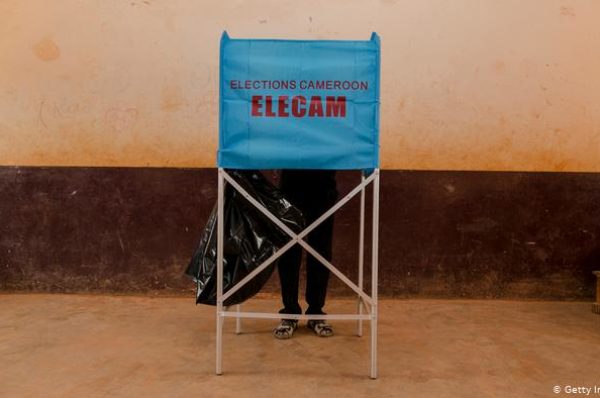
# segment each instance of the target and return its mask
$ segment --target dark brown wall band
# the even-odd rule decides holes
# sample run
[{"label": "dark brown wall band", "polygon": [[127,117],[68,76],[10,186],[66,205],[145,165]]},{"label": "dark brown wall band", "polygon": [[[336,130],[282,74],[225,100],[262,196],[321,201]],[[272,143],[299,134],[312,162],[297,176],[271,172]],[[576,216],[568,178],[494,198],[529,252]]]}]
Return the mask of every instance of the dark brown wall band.
[{"label": "dark brown wall band", "polygon": [[[532,173],[496,172],[383,171],[381,181],[380,294],[407,297],[452,297],[589,299],[593,296],[594,279],[591,271],[600,267],[600,173]],[[216,169],[1,167],[0,174],[0,289],[5,291],[116,292],[126,293],[149,292],[192,294],[194,285],[182,274],[216,198]],[[351,277],[356,279],[357,226],[358,202],[354,199],[336,218],[334,263]],[[355,172],[343,172],[338,177],[340,193],[347,192],[360,176]],[[331,294],[352,294],[332,277]],[[266,290],[277,291],[277,285],[273,279]]]}]

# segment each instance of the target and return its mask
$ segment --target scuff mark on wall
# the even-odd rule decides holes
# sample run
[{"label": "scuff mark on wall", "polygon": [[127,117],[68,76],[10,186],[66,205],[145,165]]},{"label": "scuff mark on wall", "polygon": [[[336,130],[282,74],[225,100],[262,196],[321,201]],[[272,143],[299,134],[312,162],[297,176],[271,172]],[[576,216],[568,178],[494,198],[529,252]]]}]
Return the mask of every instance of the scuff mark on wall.
[{"label": "scuff mark on wall", "polygon": [[172,85],[163,87],[161,94],[161,109],[168,112],[172,112],[176,111],[180,109],[187,104],[187,102],[183,95],[181,88],[179,86]]},{"label": "scuff mark on wall", "polygon": [[58,46],[51,37],[45,37],[42,39],[33,46],[33,51],[37,58],[43,61],[54,61],[60,57],[60,50]]},{"label": "scuff mark on wall", "polygon": [[575,11],[573,7],[565,6],[561,6],[560,10],[560,14],[564,16],[572,17],[576,16]]},{"label": "scuff mark on wall", "polygon": [[134,126],[138,118],[139,113],[136,107],[122,109],[120,108],[109,108],[106,112],[104,117],[104,121],[106,125],[108,130],[119,133],[126,133],[130,131]]},{"label": "scuff mark on wall", "polygon": [[44,120],[43,112],[44,110],[45,99],[42,99],[40,102],[38,116],[39,122],[47,129],[48,127]]}]

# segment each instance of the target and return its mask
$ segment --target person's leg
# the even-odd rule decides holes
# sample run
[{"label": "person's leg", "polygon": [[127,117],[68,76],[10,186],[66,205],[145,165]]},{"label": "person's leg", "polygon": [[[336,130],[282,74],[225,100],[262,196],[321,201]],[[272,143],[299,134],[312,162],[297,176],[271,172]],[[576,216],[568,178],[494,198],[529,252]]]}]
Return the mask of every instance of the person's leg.
[{"label": "person's leg", "polygon": [[[302,310],[298,301],[299,279],[299,272],[301,264],[302,254],[302,249],[299,245],[295,245],[281,256],[278,262],[278,271],[280,282],[283,307],[279,312],[282,314],[301,314]],[[302,185],[297,181],[298,177],[298,173],[284,169],[281,174],[281,178],[280,189],[285,197],[298,207],[298,196],[302,191],[297,189]],[[280,323],[273,331],[275,337],[279,339],[287,339],[291,338],[298,325],[298,320],[287,319],[283,318]]]},{"label": "person's leg", "polygon": [[[295,245],[281,256],[278,262],[278,270],[280,281],[283,306],[279,313],[301,314],[302,310],[298,302],[299,278],[299,272],[301,264],[302,254],[302,249],[299,245]],[[293,202],[297,201],[299,189],[298,173],[290,170],[282,170],[281,177],[280,190],[287,199]],[[295,202],[294,205],[299,206]]]},{"label": "person's leg", "polygon": [[302,312],[301,308],[298,302],[299,276],[299,272],[301,263],[302,250],[300,246],[296,244],[280,257],[278,264],[278,270],[281,288],[281,292],[283,307],[279,312],[285,314],[301,314]]},{"label": "person's leg", "polygon": [[[319,261],[311,255],[307,253],[306,264],[307,270],[306,291],[305,298],[308,305],[307,314],[324,314],[323,309],[325,302],[330,271]],[[314,198],[307,210],[307,217],[312,222],[318,218],[326,211],[335,204],[337,197],[334,172],[327,171],[319,183],[312,192]],[[334,221],[334,216],[332,215],[318,226],[308,237],[308,243],[321,255],[327,260],[331,262],[332,256],[332,244]]]},{"label": "person's leg", "polygon": [[[309,306],[305,314],[324,314],[323,309],[325,302],[330,271],[324,265],[311,255],[307,253],[307,271],[306,300]],[[330,262],[332,255],[331,251],[333,227],[333,219],[331,218],[325,221],[309,236],[308,241],[313,248],[326,259]],[[329,337],[333,335],[333,327],[325,320],[308,320],[307,327],[313,331],[318,337]]]},{"label": "person's leg", "polygon": [[[302,310],[298,302],[299,270],[301,262],[302,251],[299,245],[295,245],[282,255],[278,264],[278,271],[280,279],[283,307],[279,312],[282,314],[301,314]],[[298,320],[282,318],[281,322],[273,331],[274,336],[278,339],[287,339],[291,338],[298,325]]]},{"label": "person's leg", "polygon": [[[306,260],[307,274],[305,298],[308,305],[307,314],[323,314],[323,308],[325,304],[328,283],[330,271],[319,261],[311,255],[307,253]],[[332,259],[333,216],[324,221],[324,222],[309,235],[308,242],[319,254],[329,261]]]}]

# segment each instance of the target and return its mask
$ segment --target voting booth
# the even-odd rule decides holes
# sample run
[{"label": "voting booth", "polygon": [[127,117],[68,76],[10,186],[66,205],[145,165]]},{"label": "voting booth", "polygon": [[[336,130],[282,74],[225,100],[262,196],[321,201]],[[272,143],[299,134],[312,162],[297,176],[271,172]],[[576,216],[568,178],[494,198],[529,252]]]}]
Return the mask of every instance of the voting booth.
[{"label": "voting booth", "polygon": [[[377,378],[377,323],[379,176],[380,40],[376,33],[365,41],[335,40],[299,40],[233,39],[224,31],[220,46],[220,118],[217,162],[218,170],[218,220],[223,220],[224,194],[225,184],[229,184],[290,237],[290,241],[227,292],[223,293],[223,222],[217,222],[217,283],[216,374],[222,374],[223,322],[226,317],[236,318],[236,332],[240,332],[242,318],[281,319],[282,313],[245,312],[237,305],[234,310],[224,307],[225,300],[297,243],[352,289],[358,296],[357,313],[317,315],[285,315],[285,319],[357,320],[357,335],[362,336],[362,321],[370,321],[370,378]],[[362,170],[361,179],[351,191],[300,233],[294,232],[255,199],[227,173],[227,169],[303,169]],[[358,258],[358,281],[352,281],[306,242],[307,235],[356,195],[360,195]],[[364,292],[365,199],[366,189],[372,184],[373,205],[372,209],[371,292]]]}]

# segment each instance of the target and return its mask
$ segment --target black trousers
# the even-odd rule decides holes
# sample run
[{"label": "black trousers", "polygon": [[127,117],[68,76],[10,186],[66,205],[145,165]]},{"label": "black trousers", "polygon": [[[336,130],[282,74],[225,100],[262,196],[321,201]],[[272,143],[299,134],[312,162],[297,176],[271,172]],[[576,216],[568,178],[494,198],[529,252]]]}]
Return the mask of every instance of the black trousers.
[{"label": "black trousers", "polygon": [[[286,198],[301,210],[305,216],[308,225],[319,217],[336,202],[337,198],[335,171],[325,170],[283,170],[281,174],[281,181],[280,188]],[[278,269],[281,284],[282,300],[284,306],[279,313],[301,314],[302,310],[298,301],[299,277],[302,254],[302,247],[296,244],[280,257]],[[305,314],[323,314],[329,277],[329,270],[315,258],[307,252],[306,261],[306,290],[305,297],[308,307]],[[320,254],[330,262],[332,255],[333,217],[331,216],[310,233],[307,238],[308,243]]]}]

